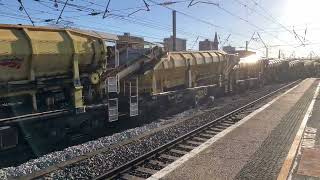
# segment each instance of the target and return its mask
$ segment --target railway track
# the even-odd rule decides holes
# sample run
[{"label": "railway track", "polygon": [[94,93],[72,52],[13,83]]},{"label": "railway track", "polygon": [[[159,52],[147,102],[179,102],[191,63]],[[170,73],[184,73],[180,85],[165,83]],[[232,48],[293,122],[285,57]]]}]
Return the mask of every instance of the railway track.
[{"label": "railway track", "polygon": [[97,180],[104,179],[146,179],[150,177],[157,172],[162,169],[189,152],[202,144],[227,128],[231,126],[240,120],[245,116],[249,114],[255,110],[254,106],[266,99],[272,96],[286,88],[291,86],[297,83],[299,81],[295,81],[276,90],[239,108],[204,125],[188,133],[173,140],[162,146],[155,149],[154,150],[142,155],[135,159],[123,165],[109,171],[93,179]]},{"label": "railway track", "polygon": [[[90,176],[90,179],[94,177],[97,179],[122,179],[141,178],[143,179],[148,177],[190,151],[217,134],[240,120],[245,116],[253,111],[257,108],[257,104],[277,93],[290,87],[299,82],[300,81],[295,81],[295,82],[285,85],[278,89],[233,111],[204,125],[184,135],[137,158],[113,169],[102,174],[97,172],[98,177]],[[53,165],[43,169],[24,176],[16,177],[19,179],[35,179],[53,177],[52,173],[63,171],[72,174],[67,168],[80,165],[83,162],[97,155],[110,151],[114,148],[119,147],[116,143],[112,147],[108,147],[91,152],[55,165]],[[131,143],[130,142],[129,138],[125,144]],[[119,146],[124,146],[121,142]],[[139,138],[143,138],[146,136],[142,136]]]}]

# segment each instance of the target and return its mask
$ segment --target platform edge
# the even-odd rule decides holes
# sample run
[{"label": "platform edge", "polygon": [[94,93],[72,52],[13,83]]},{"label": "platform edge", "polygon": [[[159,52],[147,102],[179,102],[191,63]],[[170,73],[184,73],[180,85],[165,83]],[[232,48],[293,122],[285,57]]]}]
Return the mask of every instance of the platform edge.
[{"label": "platform edge", "polygon": [[292,144],[288,154],[278,175],[277,180],[286,180],[288,177],[295,158],[299,147],[301,142],[302,136],[303,134],[307,123],[312,114],[313,109],[315,102],[316,99],[319,93],[320,87],[320,82],[319,82],[311,102],[303,119],[297,133],[295,138]]},{"label": "platform edge", "polygon": [[235,124],[231,126],[205,142],[198,147],[194,149],[187,154],[186,154],[169,165],[156,173],[147,179],[148,180],[158,180],[164,177],[177,168],[190,159],[198,154],[206,148],[208,147],[226,135],[239,126],[243,124],[254,116],[262,111],[271,105],[279,99],[290,92],[297,87],[304,81],[302,81],[282,94],[276,97],[272,100],[258,109],[251,113]]}]

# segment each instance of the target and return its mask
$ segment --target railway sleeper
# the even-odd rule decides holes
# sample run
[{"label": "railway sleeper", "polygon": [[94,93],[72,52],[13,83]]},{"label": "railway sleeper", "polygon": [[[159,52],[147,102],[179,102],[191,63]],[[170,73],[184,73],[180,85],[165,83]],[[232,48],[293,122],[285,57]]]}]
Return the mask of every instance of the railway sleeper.
[{"label": "railway sleeper", "polygon": [[163,154],[175,157],[180,157],[184,155],[184,154],[185,153],[181,154],[177,152],[172,151],[172,149],[171,149],[167,151],[163,153]]},{"label": "railway sleeper", "polygon": [[200,140],[192,138],[193,139],[191,139],[186,142],[192,144],[196,147],[202,144],[203,142],[204,141]]},{"label": "railway sleeper", "polygon": [[234,124],[236,122],[232,120],[227,120],[222,123]]},{"label": "railway sleeper", "polygon": [[205,139],[209,139],[213,137],[213,136],[209,134],[201,133],[198,137]]},{"label": "railway sleeper", "polygon": [[134,169],[134,170],[129,171],[129,174],[136,177],[147,178],[151,176],[152,174],[145,172]]},{"label": "railway sleeper", "polygon": [[142,165],[142,167],[156,170],[160,170],[165,166],[162,166],[158,164],[149,163],[151,162],[149,161],[147,162],[146,163]]},{"label": "railway sleeper", "polygon": [[145,178],[138,177],[130,174],[128,173],[124,173],[126,174],[121,175],[120,179],[127,180],[145,180]]},{"label": "railway sleeper", "polygon": [[233,121],[234,117],[227,117],[227,119],[226,117],[227,121]]},{"label": "railway sleeper", "polygon": [[173,160],[174,159],[169,159],[165,157],[161,156],[158,157],[154,159],[156,160],[164,163],[167,164],[169,164],[175,161],[175,159]]},{"label": "railway sleeper", "polygon": [[244,116],[239,117],[235,119],[234,118],[234,123],[235,123],[243,119],[246,115],[242,115]]},{"label": "railway sleeper", "polygon": [[179,155],[184,155],[188,153],[188,151],[185,151],[177,149],[171,149],[170,151],[174,153],[181,154]]},{"label": "railway sleeper", "polygon": [[195,141],[200,142],[200,144],[201,144],[207,141],[207,138],[203,138],[196,136],[198,137],[193,137],[192,140]]},{"label": "railway sleeper", "polygon": [[212,135],[213,136],[217,134],[217,132],[209,130],[206,130],[205,133],[208,134]]},{"label": "railway sleeper", "polygon": [[207,131],[207,130],[204,131],[200,134],[206,136],[207,136],[211,138],[212,137],[216,135],[216,133],[208,132]]},{"label": "railway sleeper", "polygon": [[221,129],[223,128],[219,128],[215,126],[215,127],[210,128],[209,130],[210,130],[217,133],[217,134],[224,130],[226,128]]},{"label": "railway sleeper", "polygon": [[182,150],[188,152],[192,150],[193,148],[194,150],[194,146],[190,146],[186,145],[183,143],[184,144],[180,144],[174,148],[177,148],[175,149]]},{"label": "railway sleeper", "polygon": [[171,163],[165,163],[161,161],[159,161],[155,159],[152,159],[148,161],[148,163],[162,167],[165,167],[169,164]]},{"label": "railway sleeper", "polygon": [[232,122],[221,122],[220,124],[224,126],[230,126],[236,123]]},{"label": "railway sleeper", "polygon": [[151,175],[156,173],[158,170],[153,169],[145,167],[140,166],[134,170],[142,172],[149,174],[151,174]]},{"label": "railway sleeper", "polygon": [[180,157],[173,156],[166,154],[161,154],[160,157],[163,158],[171,160],[172,162],[178,159]]},{"label": "railway sleeper", "polygon": [[228,127],[220,124],[216,126],[217,128],[223,130],[227,128]]},{"label": "railway sleeper", "polygon": [[190,147],[191,148],[192,147],[193,148],[198,146],[202,143],[200,143],[196,141],[188,140],[186,141],[182,143],[184,144],[180,144],[181,146],[186,147]]},{"label": "railway sleeper", "polygon": [[233,121],[235,121],[237,118],[239,114],[242,114],[242,111],[241,113],[237,113],[232,115],[227,119],[229,119]]}]

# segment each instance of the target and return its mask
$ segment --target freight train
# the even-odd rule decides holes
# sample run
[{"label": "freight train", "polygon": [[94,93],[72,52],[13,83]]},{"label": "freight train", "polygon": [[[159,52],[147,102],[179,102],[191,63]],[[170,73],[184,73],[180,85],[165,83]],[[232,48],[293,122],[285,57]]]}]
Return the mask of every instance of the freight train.
[{"label": "freight train", "polygon": [[244,90],[249,88],[260,87],[267,83],[271,83],[275,81],[284,81],[316,75],[319,71],[319,63],[311,60],[306,61],[298,60],[291,61],[278,59],[242,59],[236,54],[228,54],[222,51],[203,51],[165,52],[159,47],[154,47],[137,54],[129,61],[119,60],[120,55],[116,45],[117,37],[104,33],[74,29],[65,29],[46,27],[37,27],[17,25],[0,25],[0,152],[16,147],[23,138],[32,143],[40,141],[57,140],[63,138],[69,132],[78,130],[92,132],[97,128],[103,128],[107,122],[117,121],[121,117],[139,120],[159,117],[168,112],[180,111],[191,106],[196,106],[206,100],[210,96],[219,96]]}]

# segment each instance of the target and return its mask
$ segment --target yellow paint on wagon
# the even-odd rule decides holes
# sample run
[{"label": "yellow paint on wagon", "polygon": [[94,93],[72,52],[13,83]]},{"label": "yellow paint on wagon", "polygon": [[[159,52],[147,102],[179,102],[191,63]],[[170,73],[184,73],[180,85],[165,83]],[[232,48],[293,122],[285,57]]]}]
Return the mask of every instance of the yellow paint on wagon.
[{"label": "yellow paint on wagon", "polygon": [[[102,37],[97,36],[89,33],[71,29],[66,29],[42,27],[38,27],[15,25],[0,25],[0,83],[7,84],[13,82],[26,82],[26,84],[40,78],[47,78],[59,76],[69,77],[69,79],[73,81],[74,88],[72,93],[74,98],[74,104],[75,108],[80,108],[83,106],[82,91],[82,87],[80,83],[80,75],[83,70],[85,72],[92,67],[98,67],[94,73],[100,72],[105,66],[106,49]],[[36,109],[36,102],[34,102],[34,109]]]}]

